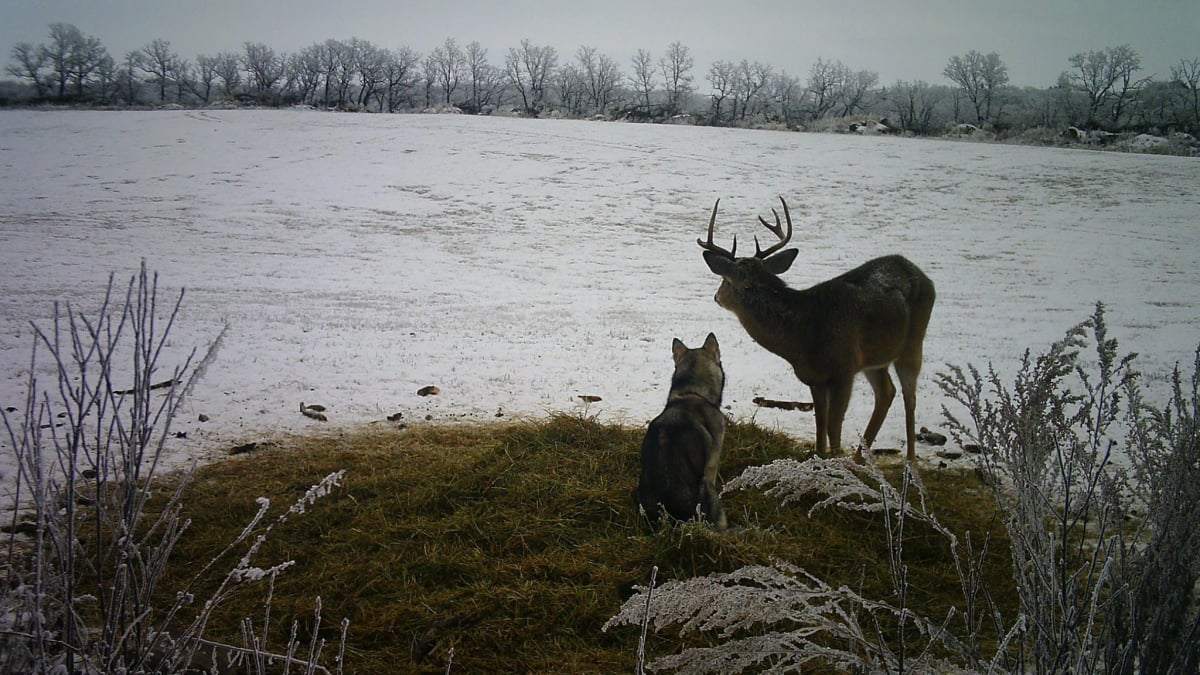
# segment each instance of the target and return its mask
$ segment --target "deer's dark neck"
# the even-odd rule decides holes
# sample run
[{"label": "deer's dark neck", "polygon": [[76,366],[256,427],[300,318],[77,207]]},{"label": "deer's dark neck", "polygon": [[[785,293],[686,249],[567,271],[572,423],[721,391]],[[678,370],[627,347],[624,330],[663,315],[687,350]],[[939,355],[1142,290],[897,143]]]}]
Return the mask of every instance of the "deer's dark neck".
[{"label": "deer's dark neck", "polygon": [[822,308],[815,295],[807,290],[798,290],[782,286],[775,288],[760,288],[739,298],[737,304],[730,308],[752,339],[763,347],[788,361],[804,380],[819,379],[818,369],[818,355],[807,353],[804,347],[818,342],[813,334],[821,330],[827,318],[821,315]]}]

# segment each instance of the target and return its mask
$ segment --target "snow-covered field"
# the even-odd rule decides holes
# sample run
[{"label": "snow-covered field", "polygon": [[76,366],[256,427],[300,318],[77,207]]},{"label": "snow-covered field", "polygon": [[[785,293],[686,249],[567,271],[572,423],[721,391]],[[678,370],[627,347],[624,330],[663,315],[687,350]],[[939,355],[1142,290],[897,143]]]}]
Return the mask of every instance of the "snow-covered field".
[{"label": "snow-covered field", "polygon": [[[44,112],[0,111],[0,407],[22,406],[34,320],[48,326],[54,300],[93,311],[111,272],[124,284],[144,258],[171,294],[186,286],[186,300],[171,343],[179,354],[212,341],[224,321],[230,328],[221,350],[174,427],[188,436],[171,442],[176,457],[192,457],[285,432],[376,422],[399,411],[410,424],[582,411],[633,424],[644,423],[662,408],[671,371],[671,337],[696,346],[711,329],[719,337],[728,378],[726,400],[734,417],[752,417],[801,437],[812,437],[812,414],[757,410],[752,398],[809,399],[785,362],[752,343],[732,316],[712,302],[719,281],[703,264],[698,246],[714,199],[722,197],[717,237],[748,242],[782,194],[792,207],[800,256],[785,280],[804,287],[884,253],[901,253],[920,265],[937,284],[938,296],[926,343],[917,423],[938,428],[942,398],[931,377],[947,363],[988,363],[1008,372],[1027,345],[1039,351],[1105,301],[1112,331],[1148,372],[1164,373],[1178,360],[1188,365],[1200,335],[1200,162],[1195,159],[892,138],[465,116],[359,115],[296,111]],[[872,405],[868,388],[860,381],[843,437],[860,435]],[[903,417],[898,399],[877,444],[901,446]],[[328,406],[326,424],[299,415],[300,401]],[[416,390],[432,383],[442,394],[420,398]],[[11,479],[11,458],[4,456],[0,471]]]}]

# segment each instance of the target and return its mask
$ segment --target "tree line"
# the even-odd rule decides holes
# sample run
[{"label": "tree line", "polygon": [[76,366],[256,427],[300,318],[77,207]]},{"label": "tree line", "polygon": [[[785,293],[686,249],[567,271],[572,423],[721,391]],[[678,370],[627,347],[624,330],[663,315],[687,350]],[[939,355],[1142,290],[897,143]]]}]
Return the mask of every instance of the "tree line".
[{"label": "tree line", "polygon": [[396,112],[452,106],[468,113],[512,112],[525,115],[598,116],[645,121],[675,120],[722,126],[775,126],[797,129],[820,128],[851,117],[886,118],[890,127],[921,135],[938,133],[949,127],[969,125],[1002,134],[1032,128],[1063,128],[1200,132],[1200,58],[1181,59],[1164,81],[1141,75],[1141,57],[1129,44],[1071,55],[1056,85],[1045,89],[1012,86],[1001,56],[974,51],[950,57],[943,73],[949,84],[899,80],[884,87],[875,71],[854,69],[837,60],[817,59],[803,79],[764,62],[718,60],[700,73],[687,46],[672,42],[658,58],[640,48],[626,66],[594,47],[584,46],[565,58],[554,48],[523,40],[494,64],[478,41],[462,46],[451,37],[425,55],[404,46],[390,50],[356,38],[318,42],[291,53],[279,53],[264,43],[246,42],[241,50],[183,59],[165,39],[156,39],[116,61],[98,39],[67,23],[53,23],[44,44],[19,43],[12,49],[6,73],[17,79],[0,86],[0,104],[43,102],[113,106],[247,104],[273,106],[305,105],[342,110]]}]

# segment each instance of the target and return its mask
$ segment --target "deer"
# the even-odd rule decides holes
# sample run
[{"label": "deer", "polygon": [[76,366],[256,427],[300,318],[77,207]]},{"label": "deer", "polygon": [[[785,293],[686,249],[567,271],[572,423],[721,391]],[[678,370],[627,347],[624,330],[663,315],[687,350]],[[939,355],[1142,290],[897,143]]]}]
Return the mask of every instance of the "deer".
[{"label": "deer", "polygon": [[897,392],[888,370],[892,366],[900,382],[904,405],[908,463],[915,461],[915,417],[917,381],[922,363],[923,342],[935,299],[935,284],[913,263],[898,254],[874,258],[849,271],[805,289],[791,288],[779,277],[790,269],[799,252],[797,248],[782,250],[791,240],[793,227],[787,202],[780,196],[787,232],[774,208],[774,226],[761,216],[757,220],[778,239],[764,251],[755,236],[755,255],[738,258],[736,235],[729,250],[714,244],[713,237],[720,199],[715,202],[709,222],[707,240],[696,239],[708,268],[723,279],[714,297],[717,304],[735,315],[749,336],[760,346],[788,361],[798,379],[809,388],[814,405],[817,455],[840,454],[842,426],[856,375],[862,373],[874,392],[874,408],[853,460],[862,464],[864,449],[870,451]]}]

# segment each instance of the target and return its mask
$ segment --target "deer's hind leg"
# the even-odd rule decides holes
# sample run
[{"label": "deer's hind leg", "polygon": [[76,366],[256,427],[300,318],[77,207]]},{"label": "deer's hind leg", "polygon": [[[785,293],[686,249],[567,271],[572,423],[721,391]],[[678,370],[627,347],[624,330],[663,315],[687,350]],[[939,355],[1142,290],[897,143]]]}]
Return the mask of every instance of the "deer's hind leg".
[{"label": "deer's hind leg", "polygon": [[905,421],[907,460],[912,461],[916,459],[915,448],[916,441],[915,418],[916,396],[917,383],[922,363],[919,347],[914,354],[909,354],[904,358],[896,361],[894,365],[900,383],[905,413]]},{"label": "deer's hind leg", "polygon": [[884,368],[864,370],[863,374],[873,389],[874,395],[874,408],[863,437],[863,447],[869,450],[872,446],[884,421],[896,394],[896,388],[885,366]]}]

